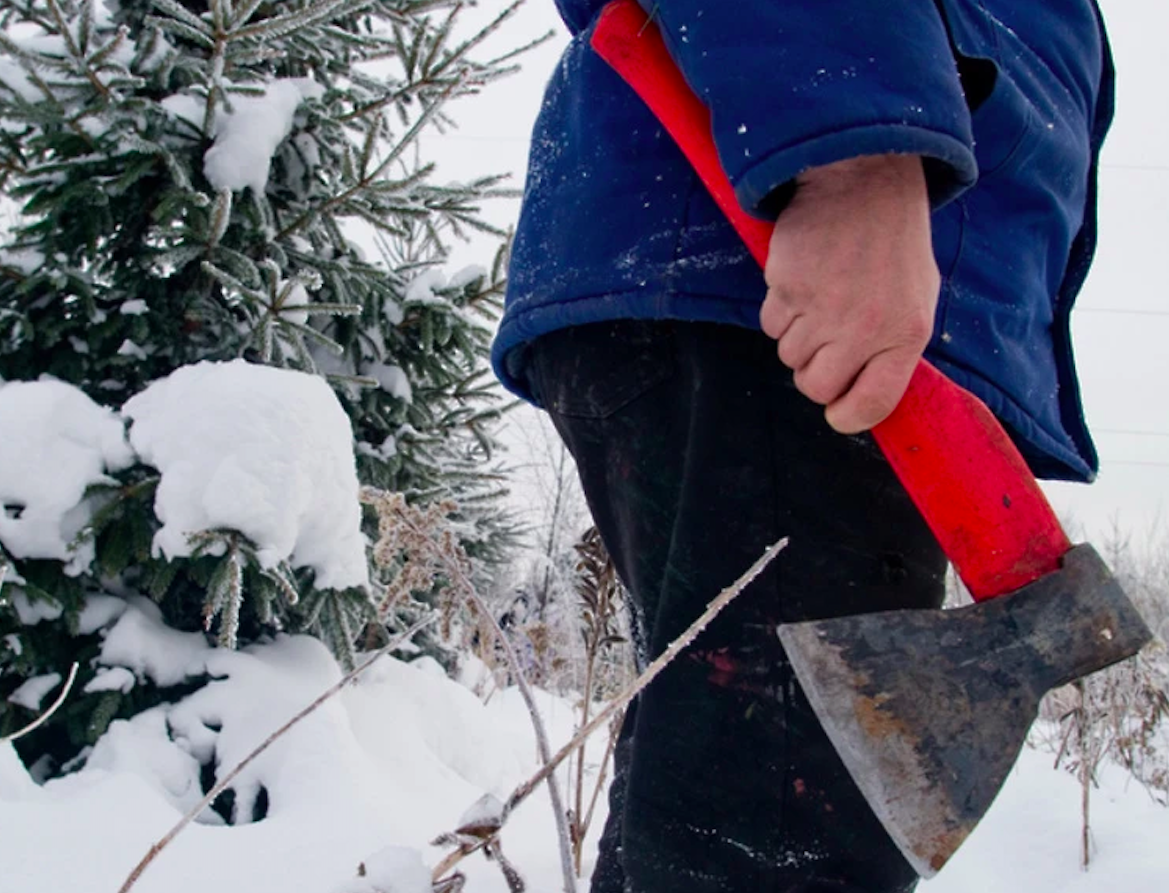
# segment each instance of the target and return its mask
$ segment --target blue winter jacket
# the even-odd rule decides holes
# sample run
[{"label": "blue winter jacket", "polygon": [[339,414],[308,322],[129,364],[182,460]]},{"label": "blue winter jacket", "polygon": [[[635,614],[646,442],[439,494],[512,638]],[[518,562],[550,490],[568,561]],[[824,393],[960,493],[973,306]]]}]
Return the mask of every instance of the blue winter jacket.
[{"label": "blue winter jacket", "polygon": [[[1097,458],[1083,419],[1069,336],[1069,315],[1095,249],[1095,159],[1112,114],[1112,69],[1101,18],[1090,0],[644,0],[654,11],[671,51],[691,85],[710,108],[720,157],[743,206],[759,216],[774,215],[785,187],[806,168],[864,154],[913,153],[924,156],[932,204],[935,253],[943,279],[935,331],[927,356],[949,376],[981,397],[1007,426],[1037,475],[1086,481],[1096,472]],[[559,327],[618,318],[669,318],[726,322],[757,328],[763,277],[678,151],[634,93],[588,48],[590,29],[605,0],[556,0],[574,37],[551,79],[534,133],[525,197],[512,254],[507,304],[492,354],[497,373],[513,392],[532,399],[525,381],[526,342]]]}]

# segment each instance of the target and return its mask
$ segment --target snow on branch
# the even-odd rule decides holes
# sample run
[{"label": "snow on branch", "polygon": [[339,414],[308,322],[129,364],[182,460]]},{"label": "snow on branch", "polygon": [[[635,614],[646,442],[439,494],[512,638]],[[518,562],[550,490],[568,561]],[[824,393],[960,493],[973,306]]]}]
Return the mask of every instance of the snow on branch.
[{"label": "snow on branch", "polygon": [[[75,681],[79,668],[79,664],[74,662],[63,687],[51,706],[31,723],[14,733],[0,738],[0,745],[12,743],[43,725],[59,709],[66,699]],[[0,584],[3,580],[3,571],[6,571],[6,566],[0,566]],[[53,674],[59,683],[59,675]]]},{"label": "snow on branch", "polygon": [[143,461],[159,469],[161,477],[156,496],[156,511],[163,525],[154,538],[154,549],[169,558],[190,556],[199,544],[190,538],[201,531],[236,530],[253,541],[260,566],[270,570],[285,561],[315,570],[317,589],[343,589],[369,586],[349,419],[329,386],[319,376],[236,361],[228,363],[206,362],[180,368],[128,400],[122,413],[133,422],[129,438]]}]

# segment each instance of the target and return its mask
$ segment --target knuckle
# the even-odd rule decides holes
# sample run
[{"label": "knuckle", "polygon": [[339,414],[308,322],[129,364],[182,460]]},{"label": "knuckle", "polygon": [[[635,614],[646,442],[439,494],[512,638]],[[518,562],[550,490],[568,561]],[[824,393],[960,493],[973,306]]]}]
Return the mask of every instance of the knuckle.
[{"label": "knuckle", "polygon": [[779,341],[777,351],[780,361],[789,368],[794,369],[800,365],[800,355],[793,338],[784,338]]},{"label": "knuckle", "polygon": [[913,345],[925,345],[933,335],[934,319],[932,313],[922,312],[908,317],[906,328],[907,334]]},{"label": "knuckle", "polygon": [[809,399],[820,405],[826,405],[830,403],[836,398],[838,391],[829,378],[822,374],[816,369],[812,367],[807,367],[794,373],[794,382],[798,390]]},{"label": "knuckle", "polygon": [[765,334],[774,339],[780,338],[786,328],[788,315],[780,300],[770,290],[760,309],[760,325]]}]

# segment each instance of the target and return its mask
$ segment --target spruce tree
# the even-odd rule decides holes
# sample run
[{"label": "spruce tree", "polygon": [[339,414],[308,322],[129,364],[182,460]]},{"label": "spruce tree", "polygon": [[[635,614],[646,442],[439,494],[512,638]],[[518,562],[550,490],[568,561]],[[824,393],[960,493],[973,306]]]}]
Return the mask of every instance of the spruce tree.
[{"label": "spruce tree", "polygon": [[[15,227],[0,238],[0,381],[29,381],[46,375],[76,385],[99,404],[115,409],[151,383],[188,364],[237,359],[324,375],[352,421],[361,483],[398,492],[419,503],[450,499],[459,507],[453,521],[469,554],[489,561],[502,557],[513,531],[501,507],[494,427],[502,408],[484,361],[501,290],[501,251],[488,268],[453,273],[443,267],[452,241],[474,230],[496,233],[479,218],[480,202],[505,193],[499,177],[487,175],[468,183],[439,185],[418,149],[421,134],[451,126],[450,105],[509,73],[519,49],[492,57],[491,40],[523,0],[505,7],[485,29],[460,37],[460,0],[1,0],[0,5],[0,192],[21,208]],[[322,637],[343,660],[382,623],[370,592],[319,590],[304,570],[261,568],[247,539],[232,531],[205,531],[194,556],[168,562],[151,555],[157,471],[139,463],[90,492],[91,518],[81,534],[96,548],[92,565],[67,573],[62,561],[0,555],[12,570],[0,597],[0,736],[31,717],[6,699],[22,680],[82,662],[78,693],[91,673],[99,635],[78,623],[87,596],[131,590],[152,596],[174,628],[210,630],[232,645],[273,629],[305,629]],[[142,686],[77,696],[28,748],[65,759],[99,736],[112,718],[135,712],[168,696]],[[12,604],[16,596],[41,605],[42,622],[27,626]]]}]

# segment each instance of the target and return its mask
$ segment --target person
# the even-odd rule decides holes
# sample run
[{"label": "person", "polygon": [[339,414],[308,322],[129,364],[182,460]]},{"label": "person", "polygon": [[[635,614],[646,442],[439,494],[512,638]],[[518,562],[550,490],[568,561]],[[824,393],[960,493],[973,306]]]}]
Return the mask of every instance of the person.
[{"label": "person", "polygon": [[775,222],[766,270],[756,267],[677,149],[636,95],[589,49],[589,36],[605,0],[556,0],[573,38],[549,83],[532,141],[528,176],[493,362],[504,385],[547,411],[574,456],[591,511],[632,600],[639,659],[653,658],[773,541],[790,535],[790,547],[637,699],[624,720],[592,888],[595,893],[729,893],[733,891],[888,893],[913,890],[918,880],[850,780],[793,677],[774,631],[779,623],[903,607],[937,607],[943,598],[944,557],[867,432],[893,410],[922,354],[994,410],[1038,476],[1088,481],[1098,462],[1082,414],[1072,356],[1069,316],[1094,252],[1096,160],[1112,114],[1112,65],[1102,20],[1093,0],[935,0],[804,2],[793,0],[644,0],[692,89],[709,107],[720,158],[745,210]]}]

